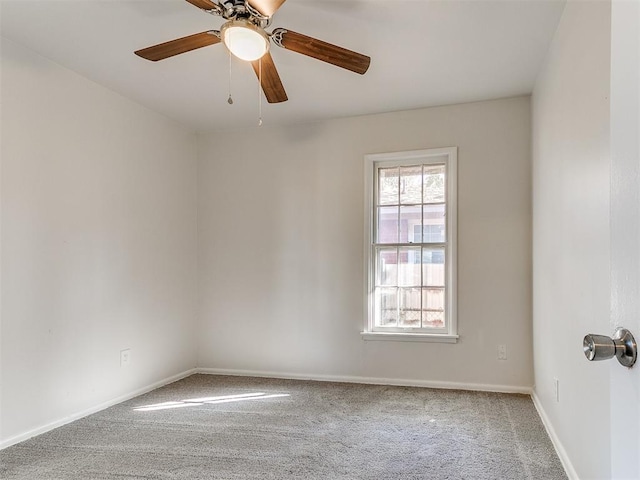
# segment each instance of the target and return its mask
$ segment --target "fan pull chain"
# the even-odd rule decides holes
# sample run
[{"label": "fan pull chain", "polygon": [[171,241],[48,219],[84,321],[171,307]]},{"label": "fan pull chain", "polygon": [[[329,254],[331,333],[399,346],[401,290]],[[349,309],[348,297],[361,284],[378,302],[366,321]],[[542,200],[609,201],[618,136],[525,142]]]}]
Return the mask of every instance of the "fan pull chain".
[{"label": "fan pull chain", "polygon": [[229,83],[228,88],[229,94],[228,99],[227,101],[230,106],[234,103],[232,97],[231,91],[232,77],[232,60],[231,53],[229,53]]},{"label": "fan pull chain", "polygon": [[262,58],[260,58],[259,61],[259,79],[258,86],[259,108],[259,115],[258,126],[262,126],[263,122],[262,117]]}]

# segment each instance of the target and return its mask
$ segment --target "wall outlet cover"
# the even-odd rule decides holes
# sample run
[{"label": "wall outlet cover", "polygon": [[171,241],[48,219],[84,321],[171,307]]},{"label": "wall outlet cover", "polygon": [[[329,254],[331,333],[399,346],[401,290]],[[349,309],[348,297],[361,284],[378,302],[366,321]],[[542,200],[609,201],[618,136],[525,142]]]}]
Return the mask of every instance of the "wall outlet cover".
[{"label": "wall outlet cover", "polygon": [[507,346],[505,345],[498,345],[498,359],[501,360],[507,360]]},{"label": "wall outlet cover", "polygon": [[120,351],[120,363],[121,367],[129,366],[131,362],[131,350],[129,349],[125,349]]}]

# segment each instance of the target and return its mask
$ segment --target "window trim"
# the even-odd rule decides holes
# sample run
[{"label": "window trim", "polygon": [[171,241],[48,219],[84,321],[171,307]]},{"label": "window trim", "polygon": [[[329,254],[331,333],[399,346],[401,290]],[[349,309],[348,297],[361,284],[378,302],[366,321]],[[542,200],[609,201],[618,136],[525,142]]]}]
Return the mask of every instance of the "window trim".
[{"label": "window trim", "polygon": [[[363,340],[423,341],[428,342],[455,343],[459,337],[457,323],[457,147],[439,148],[364,155],[365,186],[365,237],[365,316],[364,331],[360,333]],[[376,168],[381,166],[386,167],[411,164],[412,161],[417,161],[421,164],[441,164],[443,155],[445,157],[447,238],[445,254],[446,261],[445,284],[447,293],[446,300],[446,331],[437,333],[428,333],[424,330],[402,331],[396,330],[385,332],[374,330],[374,281],[375,267],[374,244],[374,230],[375,220],[374,211],[376,180]]]}]

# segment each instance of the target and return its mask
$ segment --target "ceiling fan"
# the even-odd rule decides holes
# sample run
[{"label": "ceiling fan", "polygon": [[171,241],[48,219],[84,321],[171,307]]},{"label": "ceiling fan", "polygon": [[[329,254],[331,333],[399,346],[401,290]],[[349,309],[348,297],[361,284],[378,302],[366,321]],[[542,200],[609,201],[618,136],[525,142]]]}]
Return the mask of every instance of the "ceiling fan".
[{"label": "ceiling fan", "polygon": [[326,62],[362,75],[368,70],[371,59],[367,56],[287,29],[277,28],[270,33],[264,30],[270,26],[273,16],[286,0],[186,0],[191,4],[210,14],[222,17],[226,21],[219,30],[211,30],[176,39],[136,51],[135,54],[147,60],[156,61],[204,47],[222,42],[233,55],[243,60],[251,62],[266,98],[269,103],[279,103],[289,100],[269,51],[271,42],[280,47]]}]

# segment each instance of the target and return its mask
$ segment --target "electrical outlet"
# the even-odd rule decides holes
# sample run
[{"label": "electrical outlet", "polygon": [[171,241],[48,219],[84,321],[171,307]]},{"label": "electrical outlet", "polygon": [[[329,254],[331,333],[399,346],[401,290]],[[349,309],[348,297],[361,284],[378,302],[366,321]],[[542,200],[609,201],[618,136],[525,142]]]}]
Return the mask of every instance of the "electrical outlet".
[{"label": "electrical outlet", "polygon": [[120,351],[120,363],[121,367],[126,367],[130,365],[131,361],[131,350],[129,349],[125,349]]},{"label": "electrical outlet", "polygon": [[559,394],[559,380],[558,378],[554,378],[554,391],[556,403],[560,401]]},{"label": "electrical outlet", "polygon": [[507,360],[507,346],[505,345],[498,345],[498,360]]}]

